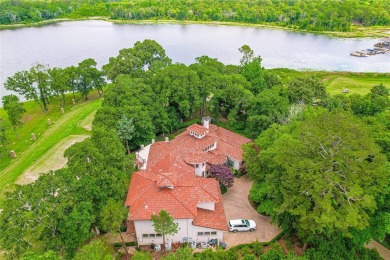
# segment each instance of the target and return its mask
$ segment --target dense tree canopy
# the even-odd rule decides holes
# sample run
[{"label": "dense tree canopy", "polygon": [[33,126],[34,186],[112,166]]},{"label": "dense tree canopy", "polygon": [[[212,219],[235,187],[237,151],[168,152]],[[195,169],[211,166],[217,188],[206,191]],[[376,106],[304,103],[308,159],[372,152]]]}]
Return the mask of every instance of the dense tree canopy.
[{"label": "dense tree canopy", "polygon": [[388,1],[384,0],[371,1],[367,0],[353,0],[339,1],[335,0],[321,1],[302,0],[298,1],[283,0],[277,1],[257,1],[244,0],[238,1],[198,0],[194,1],[182,0],[153,1],[145,0],[139,0],[128,2],[122,0],[113,2],[102,0],[91,1],[81,0],[68,2],[64,1],[43,2],[26,0],[22,1],[14,1],[9,0],[0,2],[0,24],[13,24],[37,22],[50,19],[67,17],[72,18],[77,18],[99,16],[105,16],[114,19],[137,20],[148,20],[152,19],[206,21],[221,21],[260,24],[269,24],[316,31],[350,31],[352,23],[365,26],[390,25],[390,6]]},{"label": "dense tree canopy", "polygon": [[269,214],[282,227],[296,230],[302,238],[309,240],[319,235],[328,236],[335,233],[342,234],[347,237],[353,229],[364,230],[370,225],[370,220],[379,206],[375,199],[385,194],[389,179],[389,169],[386,165],[387,160],[370,135],[367,127],[360,121],[347,112],[316,110],[312,109],[304,113],[303,119],[284,126],[274,126],[262,133],[255,143],[247,146],[245,156],[248,173],[256,182],[251,192],[251,198],[260,203],[259,211]]},{"label": "dense tree canopy", "polygon": [[[312,243],[307,255],[314,258],[344,250],[338,256],[350,255],[377,258],[363,249],[364,243],[371,238],[381,239],[390,232],[388,221],[389,210],[388,160],[390,156],[390,133],[389,90],[383,85],[374,86],[368,95],[326,95],[324,86],[319,79],[312,77],[284,80],[274,71],[263,68],[259,57],[247,45],[241,46],[242,60],[239,66],[223,64],[216,59],[205,56],[200,57],[191,65],[173,64],[161,46],[153,40],[146,40],[122,51],[99,71],[94,60],[88,59],[65,69],[36,66],[28,71],[19,72],[7,80],[7,86],[40,103],[51,102],[53,97],[61,98],[65,92],[79,92],[86,97],[93,88],[102,93],[105,76],[114,80],[104,88],[104,99],[94,119],[91,137],[70,147],[65,153],[68,160],[68,168],[45,174],[32,184],[18,187],[7,195],[0,218],[0,249],[7,251],[10,258],[33,257],[58,257],[49,250],[67,258],[72,257],[80,247],[102,230],[117,230],[127,211],[122,203],[127,190],[133,161],[132,155],[126,155],[126,147],[128,152],[150,143],[153,138],[163,139],[166,135],[176,134],[205,115],[212,116],[213,122],[257,140],[246,148],[246,170],[255,182],[249,195],[259,212],[269,215],[285,230],[298,233],[300,240]],[[232,251],[206,252],[201,256],[210,259],[236,259],[239,253]],[[0,118],[0,141],[7,154],[10,123]],[[213,173],[228,186],[232,184],[233,176],[224,170]],[[91,243],[89,247],[79,250],[80,257],[94,254],[102,245]],[[273,249],[261,257],[265,259],[283,258],[283,250]],[[3,106],[8,109],[11,102],[21,103],[8,95]],[[335,250],[329,250],[321,244],[330,246],[336,233]],[[253,258],[248,247],[241,255],[248,259]],[[256,256],[261,255],[261,249],[257,248]],[[286,260],[296,256],[285,255]],[[42,85],[43,97],[38,85]],[[145,257],[139,253],[133,257]]]}]

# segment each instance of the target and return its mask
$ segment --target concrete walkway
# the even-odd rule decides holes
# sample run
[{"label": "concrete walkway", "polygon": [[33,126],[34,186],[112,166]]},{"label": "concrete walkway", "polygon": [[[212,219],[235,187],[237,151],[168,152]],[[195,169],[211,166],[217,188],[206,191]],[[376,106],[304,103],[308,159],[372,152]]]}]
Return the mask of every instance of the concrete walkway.
[{"label": "concrete walkway", "polygon": [[366,246],[368,248],[373,248],[377,249],[377,250],[381,257],[385,260],[390,260],[390,250],[386,248],[376,241],[375,240],[371,240]]},{"label": "concrete walkway", "polygon": [[275,225],[270,224],[270,217],[264,216],[258,213],[250,204],[248,199],[249,193],[253,183],[247,176],[244,176],[235,180],[233,187],[228,190],[228,192],[223,195],[223,199],[226,216],[228,221],[231,219],[251,219],[255,221],[257,226],[257,230],[253,232],[240,232],[236,233],[228,232],[224,233],[224,237],[223,241],[226,242],[228,247],[231,247],[240,244],[249,243],[254,241],[267,242],[271,240],[282,231]]}]

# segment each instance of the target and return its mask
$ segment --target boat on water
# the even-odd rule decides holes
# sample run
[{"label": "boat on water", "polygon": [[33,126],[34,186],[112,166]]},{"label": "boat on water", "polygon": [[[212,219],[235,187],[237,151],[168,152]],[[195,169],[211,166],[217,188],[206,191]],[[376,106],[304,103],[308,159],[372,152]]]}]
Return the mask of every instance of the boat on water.
[{"label": "boat on water", "polygon": [[384,54],[388,52],[390,52],[390,37],[386,38],[384,38],[380,39],[378,43],[374,44],[374,48],[369,48],[369,49],[352,52],[350,54],[351,56],[360,57],[366,57],[378,54]]}]

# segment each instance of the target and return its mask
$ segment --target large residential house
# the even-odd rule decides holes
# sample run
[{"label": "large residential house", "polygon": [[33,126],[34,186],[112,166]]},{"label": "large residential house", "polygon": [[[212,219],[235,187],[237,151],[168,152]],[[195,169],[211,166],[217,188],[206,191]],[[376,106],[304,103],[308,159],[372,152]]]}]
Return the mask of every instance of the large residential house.
[{"label": "large residential house", "polygon": [[142,146],[140,151],[136,154],[139,171],[133,174],[126,201],[126,206],[129,206],[128,232],[135,234],[139,245],[147,245],[153,242],[158,244],[163,242],[161,234],[156,234],[150,217],[164,209],[171,214],[179,226],[178,233],[167,237],[166,241],[173,242],[182,242],[189,241],[206,242],[212,238],[223,239],[223,232],[228,230],[219,182],[212,178],[207,178],[207,171],[210,165],[219,165],[226,164],[238,170],[242,162],[242,145],[247,143],[251,140],[225,129],[212,124],[209,117],[204,117],[203,125],[195,124],[188,127],[186,131],[180,134],[170,141],[166,138],[164,142],[154,142],[146,147]]}]

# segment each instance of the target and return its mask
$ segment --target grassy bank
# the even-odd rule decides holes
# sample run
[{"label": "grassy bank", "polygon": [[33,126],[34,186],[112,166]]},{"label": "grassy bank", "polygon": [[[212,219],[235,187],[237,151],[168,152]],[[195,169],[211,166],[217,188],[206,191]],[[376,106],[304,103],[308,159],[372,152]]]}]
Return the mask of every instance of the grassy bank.
[{"label": "grassy bank", "polygon": [[[65,111],[63,115],[58,105],[55,101],[49,107],[49,112],[42,112],[37,104],[31,101],[25,103],[26,112],[24,118],[24,124],[23,128],[19,130],[19,138],[17,139],[15,135],[10,135],[10,143],[7,148],[15,151],[17,155],[17,159],[11,159],[3,154],[1,159],[0,168],[0,195],[3,195],[3,192],[12,188],[15,180],[40,158],[53,147],[67,137],[73,135],[85,135],[89,133],[80,123],[91,114],[95,112],[101,105],[101,101],[96,93],[93,93],[88,101],[81,99],[74,106],[71,101],[71,95],[67,96]],[[31,133],[35,134],[37,139],[35,141],[31,140]],[[0,109],[0,116],[5,117],[4,109]],[[52,125],[48,126],[48,119],[52,121]]]},{"label": "grassy bank", "polygon": [[325,35],[342,38],[360,38],[364,37],[373,38],[390,37],[390,27],[380,26],[365,27],[363,26],[352,26],[352,31],[348,32],[326,31],[317,31],[305,30],[294,27],[290,27],[278,26],[271,23],[254,24],[250,23],[229,22],[209,21],[194,21],[186,20],[182,21],[176,20],[159,20],[155,19],[149,20],[124,20],[110,19],[109,17],[99,16],[93,16],[95,17],[71,18],[64,18],[48,20],[34,23],[26,24],[0,25],[0,30],[11,29],[15,29],[27,27],[38,27],[50,24],[68,21],[98,20],[102,20],[118,24],[194,24],[217,25],[238,26],[242,26],[258,28],[266,28],[298,32]]},{"label": "grassy bank", "polygon": [[388,88],[390,88],[390,73],[364,73],[342,72],[313,71],[299,71],[287,69],[271,69],[275,72],[280,76],[282,81],[286,85],[290,82],[297,77],[302,76],[312,76],[316,77],[322,81],[325,85],[328,93],[332,95],[342,94],[344,89],[348,89],[349,91],[348,95],[353,94],[357,94],[364,95],[370,92],[370,89],[375,85],[382,84]]}]

